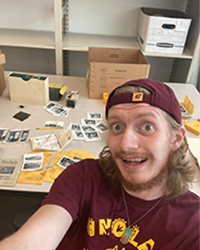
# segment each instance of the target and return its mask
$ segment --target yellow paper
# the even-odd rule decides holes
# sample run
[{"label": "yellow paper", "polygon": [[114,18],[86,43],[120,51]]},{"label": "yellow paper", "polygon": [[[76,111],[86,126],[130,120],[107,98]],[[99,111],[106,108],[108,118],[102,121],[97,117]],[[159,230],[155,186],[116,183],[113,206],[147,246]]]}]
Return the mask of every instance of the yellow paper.
[{"label": "yellow paper", "polygon": [[191,114],[193,114],[194,110],[194,106],[187,95],[186,94],[183,102],[180,102],[180,104],[183,104],[187,111]]},{"label": "yellow paper", "polygon": [[185,95],[185,97],[184,102],[183,102],[186,108],[189,112],[191,114],[193,114],[194,110],[194,106],[187,95]]},{"label": "yellow paper", "polygon": [[31,171],[21,171],[21,172],[17,181],[17,183],[34,184],[36,184],[41,185],[46,172],[46,169],[41,169],[43,170]]},{"label": "yellow paper", "polygon": [[90,153],[86,151],[82,150],[71,150],[67,156],[68,156],[68,157],[73,159],[75,157],[83,159],[90,158],[91,158],[95,159],[96,157]]},{"label": "yellow paper", "polygon": [[55,165],[53,166],[49,168],[48,168],[43,180],[45,182],[53,183],[56,178],[61,174],[64,169],[64,168],[61,167],[57,165]]},{"label": "yellow paper", "polygon": [[182,123],[186,123],[189,119],[190,118],[182,118]]},{"label": "yellow paper", "polygon": [[58,151],[54,156],[54,157],[51,162],[50,164],[53,164],[53,166],[49,168],[48,168],[43,181],[51,183],[53,183],[56,178],[57,178],[59,174],[61,174],[64,169],[64,168],[61,167],[57,165],[57,164],[62,157],[64,156],[68,156],[69,151]]},{"label": "yellow paper", "polygon": [[80,150],[73,150],[71,151],[58,151],[55,155],[52,161],[50,163],[54,165],[52,167],[48,168],[44,178],[43,181],[51,183],[53,183],[56,178],[64,171],[64,168],[57,165],[57,164],[63,156],[66,156],[72,159],[76,157],[82,159],[91,158],[95,159],[95,156],[86,151]]},{"label": "yellow paper", "polygon": [[[35,184],[41,185],[43,181],[45,174],[47,170],[46,168],[44,169],[33,171],[21,171],[21,172],[18,178],[17,183]],[[43,166],[44,166],[48,165],[50,158],[52,154],[52,152],[46,151],[44,152],[43,153]],[[30,152],[33,153],[38,153],[42,151],[33,151],[35,152]]]}]

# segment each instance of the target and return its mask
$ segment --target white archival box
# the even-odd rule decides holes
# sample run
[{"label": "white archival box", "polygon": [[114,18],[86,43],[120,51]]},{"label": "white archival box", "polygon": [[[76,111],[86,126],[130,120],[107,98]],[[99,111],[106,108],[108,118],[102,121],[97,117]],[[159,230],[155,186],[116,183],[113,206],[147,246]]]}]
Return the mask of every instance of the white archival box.
[{"label": "white archival box", "polygon": [[185,44],[189,28],[191,23],[191,20],[185,13],[175,10],[159,9],[151,8],[141,8],[140,12],[140,16],[138,29],[138,33],[137,35],[139,43],[143,51],[150,52],[155,52],[177,54],[182,54],[184,49]]}]

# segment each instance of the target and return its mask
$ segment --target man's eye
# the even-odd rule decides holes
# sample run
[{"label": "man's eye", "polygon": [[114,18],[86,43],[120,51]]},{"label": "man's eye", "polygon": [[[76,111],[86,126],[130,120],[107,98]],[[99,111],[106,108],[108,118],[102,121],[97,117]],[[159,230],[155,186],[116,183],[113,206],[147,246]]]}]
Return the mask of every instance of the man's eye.
[{"label": "man's eye", "polygon": [[155,128],[150,124],[144,124],[142,127],[142,129],[148,132],[149,131],[151,131]]},{"label": "man's eye", "polygon": [[113,125],[113,128],[112,126],[113,130],[118,131],[120,131],[122,127],[120,126],[122,125],[117,124]]}]

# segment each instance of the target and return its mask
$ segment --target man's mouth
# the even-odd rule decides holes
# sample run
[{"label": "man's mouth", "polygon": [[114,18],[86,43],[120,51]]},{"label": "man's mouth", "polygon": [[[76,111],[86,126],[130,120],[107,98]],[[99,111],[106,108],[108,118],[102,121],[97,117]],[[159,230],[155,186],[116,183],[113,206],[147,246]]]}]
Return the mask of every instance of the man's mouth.
[{"label": "man's mouth", "polygon": [[122,158],[122,159],[124,163],[133,165],[134,164],[140,164],[146,161],[147,159],[148,158],[141,157],[137,157],[132,159],[126,158]]}]

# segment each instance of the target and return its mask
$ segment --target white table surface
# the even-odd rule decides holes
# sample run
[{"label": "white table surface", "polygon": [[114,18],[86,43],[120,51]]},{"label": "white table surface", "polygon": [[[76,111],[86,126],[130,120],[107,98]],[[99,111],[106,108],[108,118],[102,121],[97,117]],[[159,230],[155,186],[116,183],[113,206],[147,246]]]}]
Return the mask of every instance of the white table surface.
[{"label": "white table surface", "polygon": [[[0,128],[21,129],[30,129],[29,137],[37,136],[51,133],[55,133],[55,130],[36,130],[37,127],[43,127],[46,120],[64,121],[66,127],[71,122],[81,124],[81,118],[87,118],[87,112],[101,112],[103,115],[103,119],[105,122],[104,113],[105,108],[102,100],[88,99],[88,93],[87,82],[85,78],[51,75],[47,75],[49,78],[49,82],[56,83],[61,83],[67,85],[69,90],[78,90],[80,94],[78,102],[76,103],[76,107],[70,111],[69,116],[65,118],[54,116],[45,110],[43,106],[24,103],[10,102],[8,86],[0,98]],[[167,83],[175,92],[179,101],[183,101],[186,93],[195,106],[193,118],[200,118],[200,95],[196,88],[192,84]],[[97,142],[73,141],[65,148],[63,150],[69,151],[74,149],[87,151],[97,157],[102,148],[106,145],[106,133],[100,135],[103,140]],[[0,148],[3,148],[3,152],[0,158],[15,158],[23,160],[23,155],[31,152],[32,150],[30,142],[22,144],[6,144],[4,143],[0,144]],[[48,192],[52,184],[44,182],[40,185],[24,184],[18,183],[13,187],[0,187],[0,190],[27,191],[34,192]],[[12,117],[21,110],[32,115],[30,117],[22,122]],[[193,191],[200,195],[200,184],[196,183],[193,187]],[[187,137],[199,138],[199,137],[188,131],[187,132]],[[64,105],[64,99],[58,102]],[[5,72],[6,82],[8,72]],[[22,110],[19,105],[25,105]]]}]

